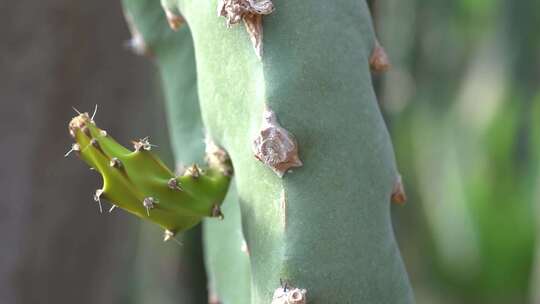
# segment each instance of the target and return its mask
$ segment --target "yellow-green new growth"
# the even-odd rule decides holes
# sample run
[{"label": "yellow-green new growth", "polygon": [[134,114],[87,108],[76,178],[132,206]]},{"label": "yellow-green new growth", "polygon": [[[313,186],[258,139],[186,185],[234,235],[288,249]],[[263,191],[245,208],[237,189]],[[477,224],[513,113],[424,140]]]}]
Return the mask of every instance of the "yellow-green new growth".
[{"label": "yellow-green new growth", "polygon": [[165,229],[165,240],[169,239],[177,233],[187,229],[197,224],[205,217],[222,217],[220,206],[228,189],[232,173],[230,162],[225,152],[214,145],[207,153],[209,167],[203,170],[196,165],[191,166],[182,176],[177,176],[156,156],[150,151],[153,147],[146,138],[133,142],[134,151],[129,150],[118,143],[104,130],[98,128],[93,119],[86,113],[82,113],[72,119],[69,125],[69,131],[75,142],[72,147],[72,151],[79,155],[86,163],[101,174],[103,179],[103,188],[95,191],[94,200],[100,204],[100,211],[102,198],[123,209],[139,217],[155,223]]}]

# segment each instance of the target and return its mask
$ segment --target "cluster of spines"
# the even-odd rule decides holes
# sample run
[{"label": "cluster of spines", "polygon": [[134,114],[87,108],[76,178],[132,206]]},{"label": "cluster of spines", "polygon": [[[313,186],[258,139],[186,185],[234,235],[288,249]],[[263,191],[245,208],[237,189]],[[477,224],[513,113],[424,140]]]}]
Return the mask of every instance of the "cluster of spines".
[{"label": "cluster of spines", "polygon": [[[232,170],[223,168],[231,168],[230,163],[223,150],[219,150],[219,163],[209,162],[209,167],[203,170],[195,164],[186,169],[183,175],[177,176],[169,169],[151,151],[154,146],[150,143],[148,137],[133,141],[134,152],[129,150],[119,144],[104,130],[98,128],[94,121],[95,112],[91,117],[88,113],[81,113],[77,111],[78,115],[69,122],[69,131],[75,142],[66,156],[74,152],[103,177],[103,187],[94,193],[94,199],[99,205],[100,212],[104,211],[101,204],[102,197],[113,203],[109,212],[117,207],[121,208],[142,218],[156,223],[165,229],[165,241],[169,240],[177,233],[193,226],[202,220],[205,216],[223,218],[220,207],[228,188],[231,177]],[[213,161],[217,158],[210,156]]]}]

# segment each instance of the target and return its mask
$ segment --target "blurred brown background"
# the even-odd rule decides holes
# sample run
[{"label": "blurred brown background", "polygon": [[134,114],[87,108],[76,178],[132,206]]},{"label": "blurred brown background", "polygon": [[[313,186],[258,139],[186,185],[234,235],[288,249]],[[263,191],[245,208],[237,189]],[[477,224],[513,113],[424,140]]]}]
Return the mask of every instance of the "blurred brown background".
[{"label": "blurred brown background", "polygon": [[[150,62],[133,56],[121,46],[129,37],[118,1],[69,1],[65,0],[31,1],[26,0],[0,3],[0,19],[3,25],[0,29],[0,101],[0,148],[0,187],[1,191],[0,234],[0,303],[117,303],[124,298],[127,302],[138,283],[133,280],[137,273],[136,261],[141,263],[137,240],[141,238],[138,221],[122,212],[100,214],[91,196],[101,183],[99,176],[91,172],[78,160],[62,157],[72,144],[65,127],[74,113],[72,106],[84,111],[92,111],[95,104],[100,104],[96,118],[126,144],[132,137],[160,134],[165,135],[160,100],[151,94],[155,81]],[[159,239],[160,231],[155,231],[155,238]]]}]

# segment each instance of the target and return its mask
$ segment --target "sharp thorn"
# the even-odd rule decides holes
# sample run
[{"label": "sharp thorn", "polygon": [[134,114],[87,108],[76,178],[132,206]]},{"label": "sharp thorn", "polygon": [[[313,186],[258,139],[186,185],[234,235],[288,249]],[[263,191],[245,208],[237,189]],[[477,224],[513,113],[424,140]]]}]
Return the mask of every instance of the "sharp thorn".
[{"label": "sharp thorn", "polygon": [[73,106],[72,105],[72,109],[79,115],[82,115],[82,113],[77,109]]},{"label": "sharp thorn", "polygon": [[72,152],[76,151],[80,151],[80,145],[76,143],[74,143],[71,148],[67,153],[65,153],[64,157],[68,157]]},{"label": "sharp thorn", "polygon": [[152,147],[157,147],[159,146],[150,143],[149,141],[149,137],[147,136],[145,137],[135,141],[132,141],[134,148],[136,151],[140,151],[142,149],[148,151],[150,151]]},{"label": "sharp thorn", "polygon": [[90,120],[93,122],[94,120],[94,118],[97,112],[98,106],[97,104],[96,104],[92,115]]},{"label": "sharp thorn", "polygon": [[71,153],[72,152],[74,151],[72,148],[64,154],[64,156],[65,158],[69,156]]},{"label": "sharp thorn", "polygon": [[176,243],[181,246],[183,246],[183,244],[178,240],[174,237],[172,237],[172,240]]},{"label": "sharp thorn", "polygon": [[142,203],[145,208],[146,208],[147,214],[149,217],[150,215],[150,209],[152,209],[156,207],[154,206],[158,203],[157,200],[152,197],[145,197]]},{"label": "sharp thorn", "polygon": [[111,213],[117,206],[113,204],[109,210],[108,212]]},{"label": "sharp thorn", "polygon": [[164,237],[163,241],[166,242],[170,240],[174,240],[173,241],[181,246],[183,246],[183,244],[178,240],[174,237],[174,232],[173,232],[169,230],[165,230],[164,235]]}]

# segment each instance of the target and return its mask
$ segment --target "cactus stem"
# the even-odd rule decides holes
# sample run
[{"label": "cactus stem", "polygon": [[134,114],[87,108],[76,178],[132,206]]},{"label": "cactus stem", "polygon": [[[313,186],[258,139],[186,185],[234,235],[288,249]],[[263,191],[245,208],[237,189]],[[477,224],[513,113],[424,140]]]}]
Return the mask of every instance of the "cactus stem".
[{"label": "cactus stem", "polygon": [[179,182],[176,178],[172,177],[174,178],[169,179],[167,183],[168,187],[173,190],[183,191],[184,190],[181,186]]},{"label": "cactus stem", "polygon": [[[153,145],[149,143],[148,137],[138,140],[135,147],[139,152],[133,152],[117,143],[111,136],[103,137],[101,131],[91,119],[89,113],[83,113],[73,118],[69,124],[69,131],[78,146],[74,145],[73,150],[80,150],[79,155],[81,159],[101,174],[104,187],[94,192],[94,199],[99,205],[100,212],[104,213],[101,201],[102,197],[113,203],[109,213],[116,207],[122,208],[137,216],[158,224],[162,227],[176,233],[193,227],[205,217],[211,216],[212,209],[219,210],[216,206],[222,203],[232,177],[221,174],[219,168],[211,167],[207,170],[203,171],[195,165],[190,168],[190,175],[194,177],[200,177],[200,181],[192,181],[187,177],[175,177],[174,173],[156,156],[150,150]],[[170,191],[166,185],[177,190],[188,190],[189,194],[178,191]],[[160,208],[153,213],[149,212],[155,208]],[[175,204],[182,201],[182,205]]]},{"label": "cactus stem", "polygon": [[224,216],[219,205],[215,203],[212,209],[212,217],[216,217],[220,220],[223,220],[224,218]]},{"label": "cactus stem", "polygon": [[146,209],[148,217],[149,215],[150,217],[150,209],[152,209],[156,207],[156,204],[158,204],[158,201],[152,197],[145,197],[143,201],[143,205]]},{"label": "cactus stem", "polygon": [[284,189],[283,188],[280,194],[280,208],[282,213],[283,227],[284,231],[287,227],[287,201],[286,194]]},{"label": "cactus stem", "polygon": [[79,152],[80,150],[80,145],[77,143],[73,143],[70,149],[70,150],[65,153],[64,157],[68,157],[72,152]]},{"label": "cactus stem", "polygon": [[104,191],[103,189],[98,189],[95,191],[94,198],[93,196],[94,201],[98,203],[99,207],[100,213],[103,213],[103,210],[100,198]]}]

